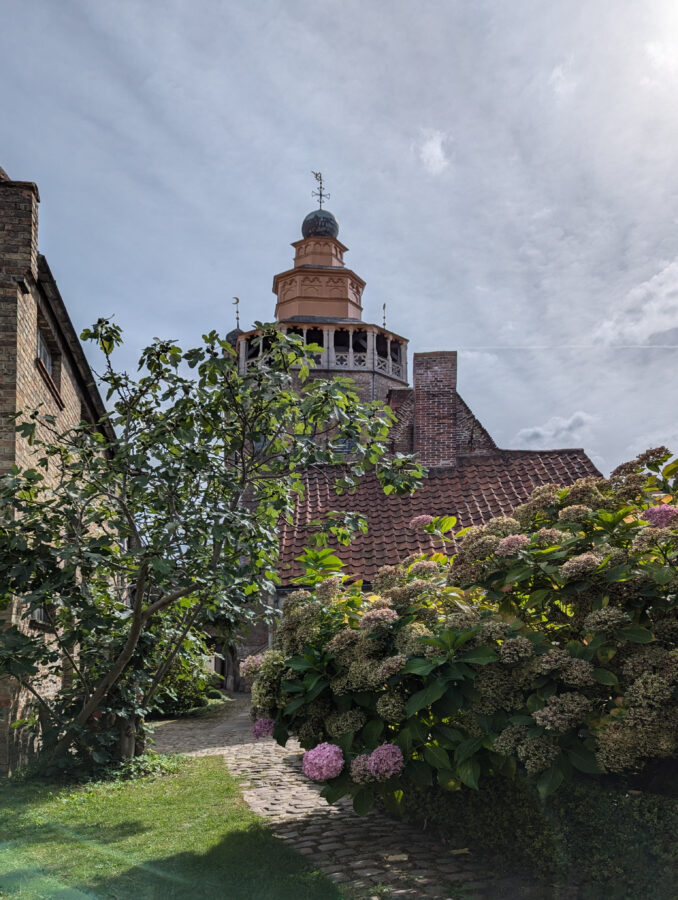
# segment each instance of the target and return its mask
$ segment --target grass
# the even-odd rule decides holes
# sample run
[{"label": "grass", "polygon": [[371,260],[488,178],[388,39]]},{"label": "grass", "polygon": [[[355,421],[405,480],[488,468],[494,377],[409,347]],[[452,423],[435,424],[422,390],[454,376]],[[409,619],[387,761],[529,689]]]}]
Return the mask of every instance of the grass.
[{"label": "grass", "polygon": [[237,780],[230,775],[219,757],[207,757],[183,761],[177,774],[139,780],[91,784],[75,788],[35,782],[0,781],[0,898],[35,900],[92,900],[96,898],[167,900],[173,898],[245,900],[340,900],[342,893],[320,873],[310,870],[303,859],[274,838],[264,823],[243,803]]}]

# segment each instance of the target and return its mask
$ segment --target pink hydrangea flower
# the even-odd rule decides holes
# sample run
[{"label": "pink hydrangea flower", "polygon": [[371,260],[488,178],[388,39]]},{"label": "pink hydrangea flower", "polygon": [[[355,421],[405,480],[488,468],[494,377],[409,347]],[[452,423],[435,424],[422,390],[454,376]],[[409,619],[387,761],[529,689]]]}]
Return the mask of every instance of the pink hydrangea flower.
[{"label": "pink hydrangea flower", "polygon": [[643,519],[656,527],[666,527],[674,524],[678,524],[678,507],[664,504],[660,504],[647,509],[641,514]]},{"label": "pink hydrangea flower", "polygon": [[325,781],[337,777],[342,771],[344,767],[344,761],[341,748],[336,745],[324,742],[304,754],[302,765],[302,770],[307,777],[314,781]]},{"label": "pink hydrangea flower", "polygon": [[241,661],[240,666],[240,675],[246,678],[251,678],[257,675],[261,666],[263,659],[263,653],[252,655],[250,655]]},{"label": "pink hydrangea flower", "polygon": [[404,760],[402,752],[397,745],[388,743],[380,746],[371,753],[367,761],[366,766],[367,771],[378,781],[384,781],[391,777],[400,773],[404,767]]},{"label": "pink hydrangea flower", "polygon": [[361,754],[352,761],[350,769],[351,779],[357,784],[363,784],[376,781],[369,769],[369,764],[370,754]]},{"label": "pink hydrangea flower", "polygon": [[429,524],[433,521],[434,517],[430,515],[421,515],[413,518],[409,523],[409,528],[413,530],[417,530],[422,528]]},{"label": "pink hydrangea flower", "polygon": [[252,733],[255,739],[258,739],[272,736],[275,726],[275,721],[270,718],[260,718],[253,724]]},{"label": "pink hydrangea flower", "polygon": [[393,609],[386,607],[378,607],[366,611],[363,615],[360,621],[360,627],[364,629],[390,625],[398,619],[398,613]]},{"label": "pink hydrangea flower", "polygon": [[514,534],[503,538],[497,546],[495,551],[496,555],[505,557],[512,556],[520,550],[525,548],[529,542],[529,538],[523,534]]}]

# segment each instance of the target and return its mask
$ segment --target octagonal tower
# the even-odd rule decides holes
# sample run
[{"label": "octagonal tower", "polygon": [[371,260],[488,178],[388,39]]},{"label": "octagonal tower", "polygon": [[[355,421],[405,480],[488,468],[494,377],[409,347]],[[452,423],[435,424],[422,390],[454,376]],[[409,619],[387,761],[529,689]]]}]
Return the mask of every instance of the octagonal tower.
[{"label": "octagonal tower", "polygon": [[[335,217],[328,210],[318,209],[307,215],[302,224],[302,239],[291,243],[295,250],[293,267],[275,276],[273,282],[273,291],[276,295],[275,319],[285,330],[302,336],[305,342],[320,345],[323,349],[313,373],[322,377],[349,376],[354,380],[358,394],[365,400],[385,400],[390,390],[407,386],[407,339],[381,326],[362,322],[362,295],[365,283],[357,274],[344,266],[344,254],[349,249],[338,240],[339,226]],[[255,330],[238,335],[241,372],[255,363],[262,349]]]}]

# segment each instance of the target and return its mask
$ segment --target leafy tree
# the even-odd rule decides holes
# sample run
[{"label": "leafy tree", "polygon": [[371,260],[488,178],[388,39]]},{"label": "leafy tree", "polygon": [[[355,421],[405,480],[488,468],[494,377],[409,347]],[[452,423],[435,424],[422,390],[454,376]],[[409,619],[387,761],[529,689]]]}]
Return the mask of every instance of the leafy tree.
[{"label": "leafy tree", "polygon": [[[275,589],[279,521],[291,515],[309,467],[319,467],[338,489],[350,489],[367,470],[374,469],[386,491],[411,492],[423,472],[411,458],[383,456],[391,418],[390,410],[361,402],[348,380],[325,381],[309,375],[315,349],[271,326],[261,326],[262,357],[240,375],[235,349],[214,332],[204,336],[202,345],[184,352],[172,341],[156,340],[141,354],[138,377],[116,371],[110,358],[122,339],[119,327],[102,318],[82,337],[96,342],[105,355],[106,368],[101,378],[113,407],[108,419],[118,437],[111,443],[102,431],[84,422],[60,434],[52,417],[34,411],[22,418],[17,428],[35,449],[35,466],[24,470],[15,468],[0,481],[0,604],[17,600],[23,624],[40,613],[42,631],[14,625],[4,632],[0,653],[0,671],[15,679],[34,696],[42,729],[44,756],[62,766],[74,756],[94,764],[132,755],[143,747],[144,717],[189,632],[210,617],[239,623],[257,596]],[[59,681],[67,673],[55,698],[42,693],[46,675]],[[349,457],[340,450],[348,441],[353,448]]]}]

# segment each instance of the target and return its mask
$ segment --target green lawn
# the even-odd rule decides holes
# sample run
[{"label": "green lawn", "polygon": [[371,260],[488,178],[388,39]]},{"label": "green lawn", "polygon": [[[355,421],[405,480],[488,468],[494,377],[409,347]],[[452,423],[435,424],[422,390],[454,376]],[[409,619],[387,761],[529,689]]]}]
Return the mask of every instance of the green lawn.
[{"label": "green lawn", "polygon": [[238,785],[217,756],[185,761],[177,774],[131,782],[117,782],[66,789],[52,785],[0,781],[0,897],[27,900],[87,900],[91,898],[118,898],[126,900],[168,900],[172,898],[239,900],[340,900],[342,893],[320,873],[309,870],[305,861],[274,838],[262,821],[242,802]]}]

